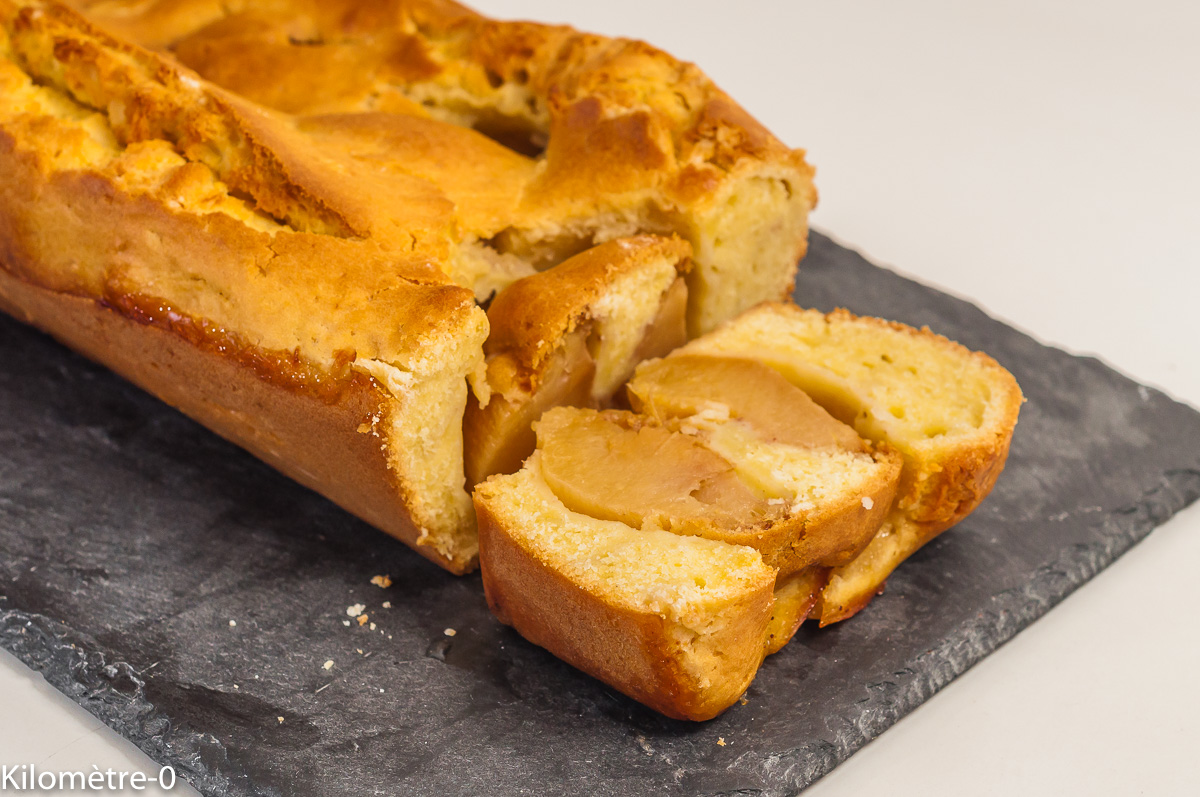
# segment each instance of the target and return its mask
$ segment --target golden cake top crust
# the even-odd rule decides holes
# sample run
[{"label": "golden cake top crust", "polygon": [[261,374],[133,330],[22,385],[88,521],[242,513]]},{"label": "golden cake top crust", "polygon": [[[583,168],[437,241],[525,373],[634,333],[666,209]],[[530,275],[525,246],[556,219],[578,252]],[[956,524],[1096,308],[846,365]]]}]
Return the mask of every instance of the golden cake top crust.
[{"label": "golden cake top crust", "polygon": [[[353,191],[337,155],[318,156],[321,147],[292,122],[195,78],[163,58],[107,36],[64,6],[2,1],[0,5],[0,139],[16,164],[42,176],[55,190],[36,189],[31,181],[13,181],[4,188],[6,213],[13,227],[5,237],[6,263],[26,279],[57,290],[108,299],[115,305],[161,300],[174,311],[237,333],[245,345],[281,352],[295,352],[319,368],[328,366],[351,352],[416,371],[430,370],[428,346],[480,342],[487,326],[469,291],[453,284],[438,267],[436,255],[412,244],[422,227],[447,226],[435,202],[406,201],[409,226],[402,230]],[[62,218],[85,218],[86,240],[73,238]],[[419,197],[419,188],[403,198]]]},{"label": "golden cake top crust", "polygon": [[[103,28],[169,54],[210,81],[257,103],[292,116],[305,141],[278,141],[284,150],[333,161],[354,197],[323,184],[325,196],[336,196],[336,221],[348,230],[377,233],[381,217],[392,218],[460,284],[476,289],[478,299],[525,273],[554,265],[590,245],[639,233],[680,234],[701,254],[695,283],[722,282],[721,271],[763,272],[762,276],[695,294],[694,330],[706,329],[756,301],[786,294],[806,237],[805,215],[817,200],[803,152],[783,145],[696,68],[644,43],[581,33],[568,27],[492,20],[446,0],[268,0],[215,3],[207,0],[76,0],[75,5]],[[747,208],[744,219],[728,212],[735,203]],[[513,274],[497,281],[494,271]]]},{"label": "golden cake top crust", "polygon": [[[705,162],[729,172],[742,160],[794,159],[803,166],[802,154],[788,149],[693,66],[643,42],[578,32],[566,26],[492,20],[449,0],[235,0],[226,3],[209,0],[74,0],[73,5],[103,26],[153,49],[171,50],[179,60],[216,83],[262,104],[296,115],[373,110],[397,110],[443,117],[482,115],[489,110],[549,133],[551,128],[589,125],[592,145],[615,133],[641,138],[646,163],[668,156],[682,165]],[[659,132],[664,134],[673,152],[655,152]],[[459,95],[426,102],[438,90]]]}]

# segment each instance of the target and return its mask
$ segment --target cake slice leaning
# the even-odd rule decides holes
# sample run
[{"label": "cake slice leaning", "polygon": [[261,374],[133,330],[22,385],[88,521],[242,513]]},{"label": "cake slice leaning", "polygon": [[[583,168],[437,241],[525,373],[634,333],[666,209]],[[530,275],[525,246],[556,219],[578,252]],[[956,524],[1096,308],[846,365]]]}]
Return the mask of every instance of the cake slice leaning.
[{"label": "cake slice leaning", "polygon": [[517,280],[494,296],[487,311],[491,331],[484,347],[487,368],[484,379],[473,379],[474,398],[468,402],[464,419],[465,467],[469,487],[496,473],[514,473],[536,446],[531,424],[553,406],[608,407],[640,361],[665,354],[687,342],[686,317],[688,291],[684,279],[691,266],[691,246],[677,237],[642,235],[605,242],[570,258],[553,269]]},{"label": "cake slice leaning", "polygon": [[964,519],[989,494],[1004,466],[1023,397],[1014,377],[987,354],[975,352],[930,331],[838,310],[828,314],[779,303],[758,306],[680,350],[680,354],[747,358],[770,366],[866,439],[888,444],[903,454],[904,466],[896,501],[879,533],[856,559],[833,570],[814,613],[823,625],[844,620],[863,608],[882,588],[888,576],[905,559],[938,534]]}]

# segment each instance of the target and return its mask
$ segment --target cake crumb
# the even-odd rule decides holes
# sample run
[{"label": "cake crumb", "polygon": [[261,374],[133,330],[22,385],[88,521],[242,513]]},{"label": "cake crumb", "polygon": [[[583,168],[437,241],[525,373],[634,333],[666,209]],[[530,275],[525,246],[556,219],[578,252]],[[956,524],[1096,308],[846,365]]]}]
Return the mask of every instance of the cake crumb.
[{"label": "cake crumb", "polygon": [[446,628],[443,632],[445,636],[450,637],[454,637],[457,633],[456,629],[452,628]]},{"label": "cake crumb", "polygon": [[814,504],[809,500],[798,497],[791,506],[790,510],[793,514],[805,511],[810,511],[814,508]]},{"label": "cake crumb", "polygon": [[343,620],[342,622],[344,626],[349,627],[352,623],[348,620]]},{"label": "cake crumb", "polygon": [[376,630],[376,624],[372,621],[369,626],[369,629],[372,631]]},{"label": "cake crumb", "polygon": [[874,502],[872,498],[868,496],[864,496],[862,499],[862,505],[865,509],[870,510],[874,507]]},{"label": "cake crumb", "polygon": [[388,588],[392,585],[392,581],[389,575],[377,575],[370,579],[370,583],[384,589]]},{"label": "cake crumb", "polygon": [[235,620],[232,619],[228,621],[228,625],[231,627],[236,627],[237,624]]},{"label": "cake crumb", "polygon": [[334,660],[328,660],[323,664],[323,668],[328,671],[334,667]]},{"label": "cake crumb", "polygon": [[278,715],[277,719],[279,724],[283,724],[284,722],[284,717]]},{"label": "cake crumb", "polygon": [[391,602],[389,601],[384,601],[381,605],[383,609],[388,609],[392,608]]},{"label": "cake crumb", "polygon": [[727,745],[726,744],[724,737],[719,737],[717,741],[718,745],[723,747]]},{"label": "cake crumb", "polygon": [[362,614],[365,610],[366,606],[360,603],[358,604],[353,604],[346,609],[346,614],[351,617],[356,617]]},{"label": "cake crumb", "polygon": [[369,619],[368,615],[364,613],[358,616],[357,619],[358,625],[361,626],[365,625]]}]

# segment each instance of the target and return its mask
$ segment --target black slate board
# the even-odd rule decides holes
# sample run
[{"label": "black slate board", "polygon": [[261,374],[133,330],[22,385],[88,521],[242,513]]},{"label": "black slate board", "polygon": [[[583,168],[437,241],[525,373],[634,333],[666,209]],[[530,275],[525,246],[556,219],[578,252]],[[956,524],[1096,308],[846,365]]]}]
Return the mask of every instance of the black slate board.
[{"label": "black slate board", "polygon": [[[1047,610],[1200,494],[1200,414],[1091,360],[1048,348],[983,314],[973,306],[897,276],[817,235],[796,292],[801,304],[876,314],[932,328],[991,354],[1015,373],[1027,396],[1007,469],[990,499],[968,520],[915,555],[889,582],[887,593],[852,621],[820,631],[808,629],[766,662],[742,704],[704,725],[665,720],[528,644],[487,614],[478,577],[454,578],[115,377],[7,318],[0,318],[0,642],[74,700],[209,795],[516,794],[789,794],[812,782]],[[347,626],[346,607],[362,602],[377,628]],[[388,573],[396,584],[385,591],[367,582]]]}]

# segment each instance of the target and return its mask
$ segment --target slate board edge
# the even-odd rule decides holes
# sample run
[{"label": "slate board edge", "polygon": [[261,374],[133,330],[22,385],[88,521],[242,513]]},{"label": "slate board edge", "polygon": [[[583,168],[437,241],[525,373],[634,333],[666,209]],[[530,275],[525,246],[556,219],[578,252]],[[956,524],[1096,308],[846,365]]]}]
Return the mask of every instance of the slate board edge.
[{"label": "slate board edge", "polygon": [[[894,680],[871,685],[873,695],[864,704],[860,721],[836,729],[834,742],[824,740],[762,759],[752,752],[732,766],[795,785],[796,793],[824,775],[1041,616],[1147,536],[1155,528],[1200,497],[1200,470],[1182,469],[1165,474],[1160,484],[1135,503],[1108,516],[1103,541],[1071,550],[1057,561],[1042,567],[1027,586],[996,597],[992,608],[961,628],[955,638],[928,652],[894,675]],[[14,609],[0,610],[0,643],[27,666],[40,673],[52,685],[161,764],[174,766],[176,773],[205,795],[277,795],[257,788],[216,739],[194,731],[176,728],[145,696],[142,675],[127,663],[113,659],[71,628],[51,618]],[[918,676],[921,668],[928,668],[928,675]]]},{"label": "slate board edge", "polygon": [[[92,640],[53,618],[16,609],[5,609],[0,612],[0,644],[28,667],[41,675],[52,686],[134,744],[159,765],[172,765],[178,777],[188,782],[203,794],[218,797],[233,795],[276,796],[276,791],[264,791],[254,786],[241,768],[214,737],[198,732],[175,727],[170,719],[145,697],[145,681],[138,670],[98,648]],[[221,762],[218,767],[206,762]]]}]

